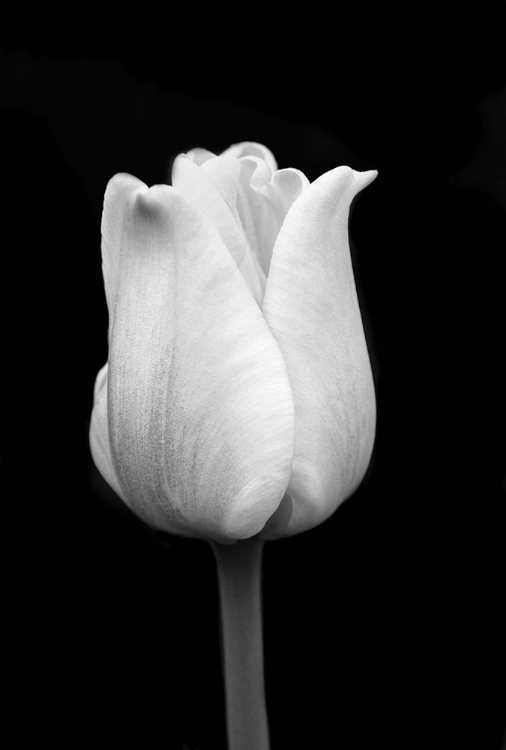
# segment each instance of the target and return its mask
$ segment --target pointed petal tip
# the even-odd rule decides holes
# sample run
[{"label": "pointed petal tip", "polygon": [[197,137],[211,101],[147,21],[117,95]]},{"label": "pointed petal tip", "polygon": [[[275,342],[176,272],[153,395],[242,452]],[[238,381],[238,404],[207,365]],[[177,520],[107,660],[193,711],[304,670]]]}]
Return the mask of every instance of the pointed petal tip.
[{"label": "pointed petal tip", "polygon": [[359,172],[354,171],[354,188],[356,194],[374,181],[378,175],[378,170],[367,170],[369,171]]}]

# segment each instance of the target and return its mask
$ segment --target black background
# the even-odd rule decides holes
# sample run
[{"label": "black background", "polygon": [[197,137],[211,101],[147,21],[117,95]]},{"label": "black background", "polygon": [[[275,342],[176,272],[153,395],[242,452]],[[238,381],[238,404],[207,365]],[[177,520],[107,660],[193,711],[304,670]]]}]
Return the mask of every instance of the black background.
[{"label": "black background", "polygon": [[350,222],[353,260],[376,384],[379,423],[374,457],[363,485],[324,525],[300,536],[267,544],[264,556],[265,671],[273,750],[288,748],[500,748],[504,737],[504,428],[504,280],[501,274],[506,234],[506,79],[501,36],[503,3],[480,16],[454,19],[443,30],[440,18],[382,18],[388,31],[365,28],[359,7],[354,20],[305,19],[280,35],[268,19],[245,20],[218,36],[190,9],[153,39],[139,28],[143,44],[127,43],[119,29],[104,42],[78,42],[70,32],[51,42],[45,35],[6,37],[1,50],[3,385],[2,496],[7,608],[10,711],[21,746],[48,741],[53,747],[96,746],[208,750],[226,747],[214,557],[206,542],[154,536],[124,510],[93,467],[87,439],[94,378],[107,357],[107,314],[101,273],[100,220],[105,184],[116,171],[130,172],[149,184],[167,181],[173,156],[198,144],[217,152],[234,142],[253,139],[269,145],[281,167],[298,166],[311,179],[340,164],[379,171],[379,177],[355,202]]}]

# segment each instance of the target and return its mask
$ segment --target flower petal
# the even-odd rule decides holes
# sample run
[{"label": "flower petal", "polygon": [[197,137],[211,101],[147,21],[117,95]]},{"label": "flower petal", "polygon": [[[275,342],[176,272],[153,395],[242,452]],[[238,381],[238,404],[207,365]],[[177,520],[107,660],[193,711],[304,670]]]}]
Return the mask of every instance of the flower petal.
[{"label": "flower petal", "polygon": [[259,157],[265,161],[273,173],[278,169],[276,160],[272,152],[265,146],[257,142],[245,141],[229,146],[222,154],[229,154],[237,158],[248,156],[252,156]]},{"label": "flower petal", "polygon": [[106,297],[109,314],[109,331],[112,324],[116,299],[119,268],[119,260],[125,208],[130,198],[144,183],[131,175],[124,173],[118,173],[108,184],[105,192],[101,226],[102,238],[102,267]]},{"label": "flower petal", "polygon": [[196,147],[187,152],[186,155],[199,166],[200,166],[204,163],[209,159],[215,156],[214,153],[202,148]]},{"label": "flower petal", "polygon": [[266,277],[254,253],[247,242],[242,229],[233,214],[231,207],[235,207],[235,198],[239,176],[240,166],[237,161],[231,157],[215,156],[204,162],[201,168],[186,155],[182,154],[175,158],[172,174],[172,183],[174,188],[197,206],[208,218],[220,234],[226,246],[239,268],[248,287],[259,305],[261,305],[265,288]]},{"label": "flower petal", "polygon": [[310,184],[308,178],[300,170],[292,168],[286,168],[277,171],[273,176],[272,180],[280,196],[286,213],[293,203],[299,196]]},{"label": "flower petal", "polygon": [[90,426],[90,445],[93,461],[103,477],[130,510],[140,516],[150,525],[168,532],[188,537],[192,535],[185,525],[170,522],[162,510],[155,506],[151,507],[149,514],[145,514],[131,499],[129,494],[124,492],[121,487],[115,472],[109,439],[108,414],[108,363],[98,373],[95,384],[94,397],[94,403]]},{"label": "flower petal", "polygon": [[151,524],[171,531],[175,526],[192,535],[223,541],[249,537],[259,532],[280,503],[289,480],[293,455],[294,428],[293,401],[285,364],[278,346],[217,231],[195,207],[171,186],[142,187],[127,203],[123,223],[120,270],[116,310],[110,345],[109,368],[109,432],[115,473],[124,492],[135,511]]},{"label": "flower petal", "polygon": [[351,201],[357,193],[374,179],[376,172],[357,173],[348,167],[340,167],[323,175],[308,187],[293,204],[286,217],[274,247],[263,307],[264,316],[280,347],[286,362],[294,399],[296,432],[293,468],[286,498],[262,535],[268,538],[298,533],[321,523],[352,493],[363,477],[371,457],[375,428],[375,401],[373,380],[355,287],[348,240],[348,218]]},{"label": "flower petal", "polygon": [[238,195],[238,212],[250,245],[254,249],[264,273],[268,276],[273,247],[288,210],[294,201],[308,186],[309,182],[303,173],[294,169],[277,170],[273,176],[265,163],[257,157],[241,157],[239,161],[242,167]]},{"label": "flower petal", "polygon": [[90,446],[93,459],[102,476],[123,501],[127,503],[127,499],[122,491],[114,471],[110,450],[108,430],[107,403],[107,380],[108,364],[106,363],[99,372],[96,378],[94,392],[94,402],[90,425]]},{"label": "flower petal", "polygon": [[201,172],[209,178],[216,188],[228,207],[230,213],[234,215],[241,168],[238,160],[229,155],[219,155],[207,160],[201,166]]}]

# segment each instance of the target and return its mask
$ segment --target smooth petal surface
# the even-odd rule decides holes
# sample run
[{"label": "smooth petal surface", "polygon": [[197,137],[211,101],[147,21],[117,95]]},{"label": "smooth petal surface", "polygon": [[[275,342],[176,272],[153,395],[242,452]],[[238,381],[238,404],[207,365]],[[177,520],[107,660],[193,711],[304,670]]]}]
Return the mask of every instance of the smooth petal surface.
[{"label": "smooth petal surface", "polygon": [[294,410],[291,390],[282,354],[220,235],[203,214],[173,188],[163,185],[148,188],[140,182],[132,194],[130,180],[119,174],[110,189],[111,196],[126,191],[116,266],[118,270],[116,301],[110,339],[108,401],[109,438],[115,475],[130,506],[148,523],[168,531],[224,541],[250,537],[259,532],[278,507],[290,478],[294,439]]},{"label": "smooth petal surface", "polygon": [[308,187],[293,204],[286,217],[274,247],[263,307],[264,316],[281,348],[287,367],[295,404],[295,446],[293,467],[286,497],[262,534],[267,539],[301,532],[322,522],[353,492],[363,477],[371,456],[375,431],[375,400],[373,380],[355,287],[348,240],[348,220],[350,204],[354,196],[375,178],[376,172],[358,173],[347,167],[340,167],[323,175]]}]

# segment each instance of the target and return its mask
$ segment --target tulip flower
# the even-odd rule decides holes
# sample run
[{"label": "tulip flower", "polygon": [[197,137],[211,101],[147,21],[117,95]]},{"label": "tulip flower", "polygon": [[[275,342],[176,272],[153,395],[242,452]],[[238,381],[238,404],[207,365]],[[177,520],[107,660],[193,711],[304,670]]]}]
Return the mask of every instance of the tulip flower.
[{"label": "tulip flower", "polygon": [[[348,238],[348,213],[354,196],[375,178],[376,171],[358,172],[346,166],[337,167],[310,183],[298,169],[278,169],[273,155],[265,146],[250,142],[234,145],[219,155],[198,148],[175,158],[171,185],[149,187],[131,175],[117,174],[106,187],[102,224],[102,262],[109,317],[109,360],[97,376],[90,434],[92,456],[104,478],[133,512],[154,529],[210,540],[217,555],[221,587],[237,605],[237,589],[231,581],[241,567],[237,559],[252,560],[242,567],[259,572],[258,551],[263,541],[304,532],[325,521],[361,482],[371,457],[375,431],[375,399],[373,381],[353,275]],[[244,740],[258,716],[229,731],[230,748],[267,748],[266,732],[252,740]]]}]

